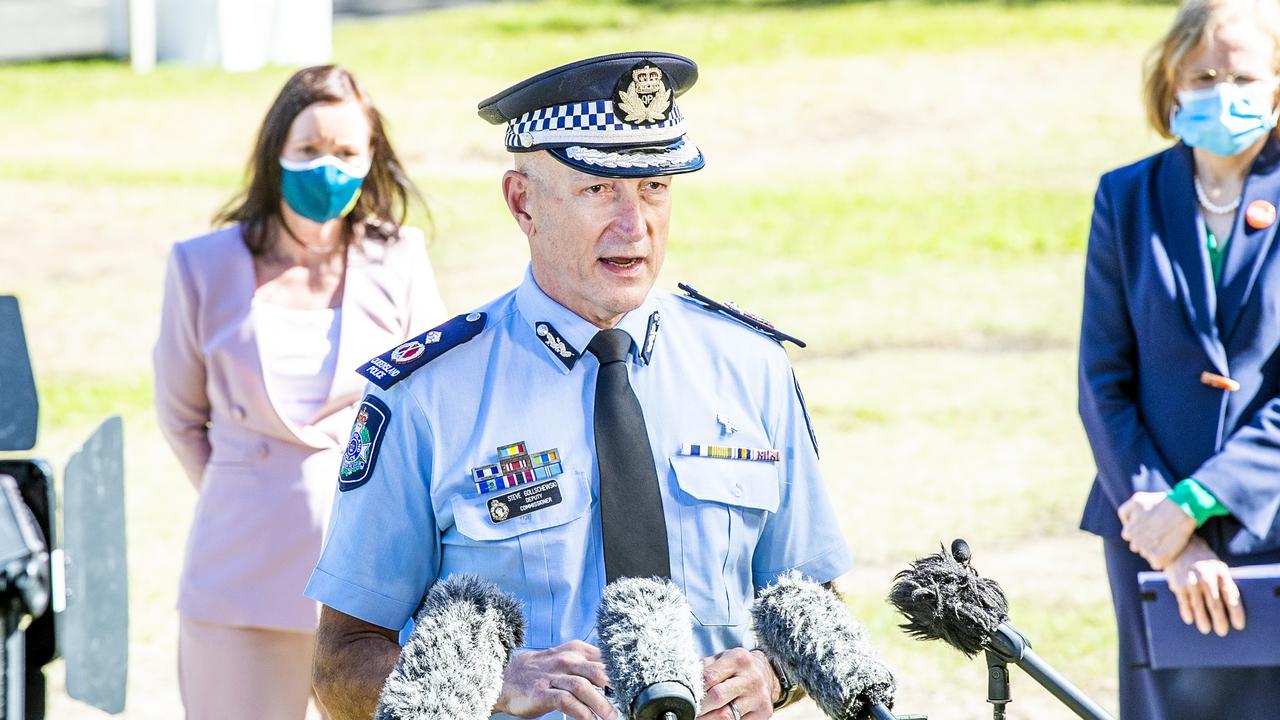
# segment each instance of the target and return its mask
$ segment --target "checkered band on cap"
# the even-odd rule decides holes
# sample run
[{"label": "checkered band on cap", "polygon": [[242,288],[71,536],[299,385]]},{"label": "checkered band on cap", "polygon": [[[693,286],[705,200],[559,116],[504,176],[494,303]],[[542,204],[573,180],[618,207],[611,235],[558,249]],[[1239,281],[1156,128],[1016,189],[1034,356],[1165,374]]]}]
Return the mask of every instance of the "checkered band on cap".
[{"label": "checkered band on cap", "polygon": [[528,112],[508,124],[505,140],[508,149],[518,151],[549,145],[627,145],[673,141],[684,134],[683,118],[677,106],[673,103],[665,119],[651,124],[633,124],[624,122],[614,114],[612,100],[595,100],[553,106]]}]

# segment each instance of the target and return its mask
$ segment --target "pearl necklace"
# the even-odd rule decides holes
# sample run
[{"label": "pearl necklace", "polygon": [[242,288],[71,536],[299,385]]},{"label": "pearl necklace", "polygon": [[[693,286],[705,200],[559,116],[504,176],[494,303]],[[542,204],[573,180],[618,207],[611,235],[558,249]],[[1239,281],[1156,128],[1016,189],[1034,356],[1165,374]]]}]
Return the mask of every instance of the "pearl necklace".
[{"label": "pearl necklace", "polygon": [[1235,199],[1229,203],[1222,205],[1215,204],[1209,200],[1197,175],[1193,180],[1197,198],[1202,207],[1212,214],[1223,215],[1234,213],[1241,203],[1241,195],[1237,195]]}]

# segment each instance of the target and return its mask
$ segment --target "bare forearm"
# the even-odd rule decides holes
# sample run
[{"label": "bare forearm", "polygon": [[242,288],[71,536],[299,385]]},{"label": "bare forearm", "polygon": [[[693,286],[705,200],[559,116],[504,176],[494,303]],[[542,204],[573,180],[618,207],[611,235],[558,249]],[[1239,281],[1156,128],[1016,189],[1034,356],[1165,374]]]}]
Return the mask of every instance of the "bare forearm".
[{"label": "bare forearm", "polygon": [[393,633],[381,629],[371,630],[356,630],[344,622],[333,622],[334,611],[325,608],[318,634],[313,676],[316,693],[333,720],[368,720],[375,712],[381,690],[397,661],[400,650]]}]

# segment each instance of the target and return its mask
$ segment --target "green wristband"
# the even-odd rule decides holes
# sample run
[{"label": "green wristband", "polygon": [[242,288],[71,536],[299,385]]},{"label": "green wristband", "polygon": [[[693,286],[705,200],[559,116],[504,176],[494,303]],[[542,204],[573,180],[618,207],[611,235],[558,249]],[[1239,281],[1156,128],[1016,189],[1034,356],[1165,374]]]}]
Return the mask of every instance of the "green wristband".
[{"label": "green wristband", "polygon": [[1195,520],[1196,526],[1201,527],[1210,517],[1229,515],[1231,511],[1219,502],[1217,498],[1193,478],[1188,478],[1179,482],[1168,494],[1169,499]]}]

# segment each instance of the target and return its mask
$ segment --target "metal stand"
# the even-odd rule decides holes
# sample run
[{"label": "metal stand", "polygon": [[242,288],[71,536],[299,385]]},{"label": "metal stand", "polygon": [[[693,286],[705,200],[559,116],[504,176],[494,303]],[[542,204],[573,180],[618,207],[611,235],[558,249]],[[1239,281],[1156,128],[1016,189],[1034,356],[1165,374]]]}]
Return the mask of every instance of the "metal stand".
[{"label": "metal stand", "polygon": [[1040,658],[1031,648],[1029,641],[1008,623],[1002,623],[993,632],[986,651],[989,685],[989,700],[995,707],[994,713],[995,720],[1001,720],[1005,717],[1003,707],[1011,701],[1008,685],[1007,662],[1015,663],[1078,716],[1086,720],[1114,720],[1111,716],[1070,682]]},{"label": "metal stand", "polygon": [[988,672],[988,697],[987,701],[993,705],[993,720],[1005,720],[1005,706],[1012,700],[1011,696],[1007,662],[999,655],[988,649],[985,653]]},{"label": "metal stand", "polygon": [[4,609],[3,676],[3,690],[4,694],[3,713],[0,720],[25,720],[25,704],[26,671],[25,652],[25,635],[21,622],[25,615],[14,604]]}]

